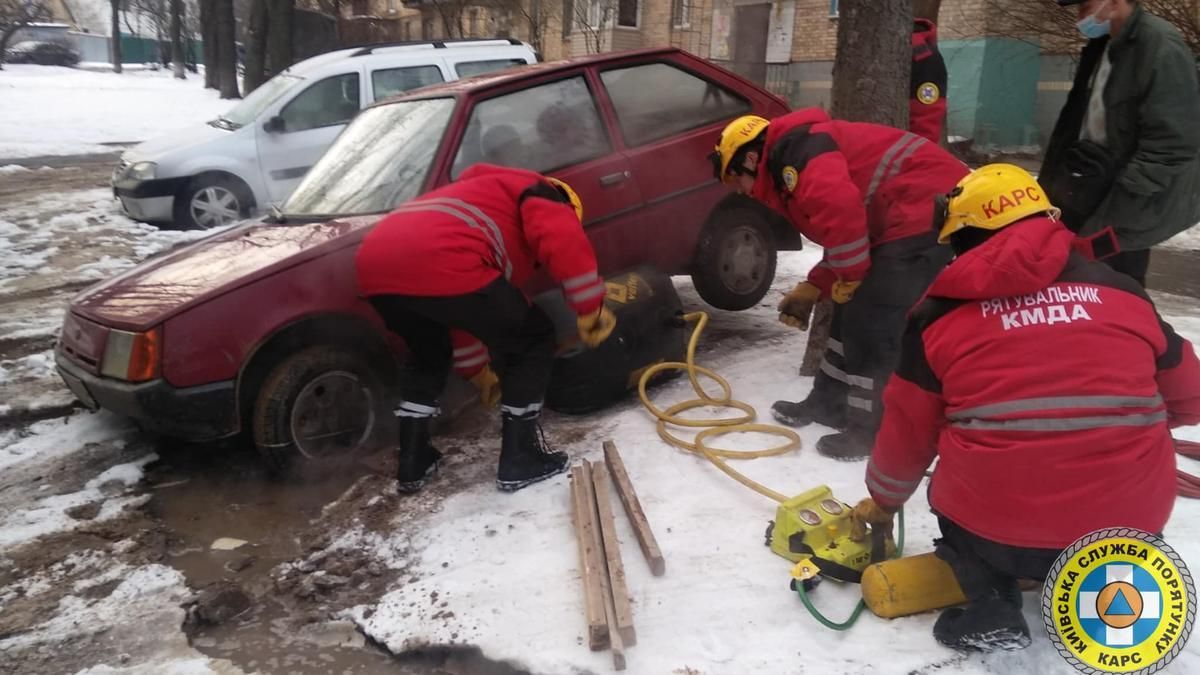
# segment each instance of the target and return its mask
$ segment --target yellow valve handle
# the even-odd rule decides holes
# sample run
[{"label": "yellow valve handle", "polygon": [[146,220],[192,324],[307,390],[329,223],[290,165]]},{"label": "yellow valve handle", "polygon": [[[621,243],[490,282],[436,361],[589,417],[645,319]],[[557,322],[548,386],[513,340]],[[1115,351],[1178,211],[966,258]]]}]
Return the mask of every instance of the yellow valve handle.
[{"label": "yellow valve handle", "polygon": [[[801,447],[801,438],[795,431],[781,426],[754,423],[756,412],[752,405],[732,399],[732,391],[728,381],[710,369],[695,365],[695,352],[699,339],[709,319],[706,312],[694,312],[684,316],[685,321],[697,323],[688,342],[686,362],[665,362],[654,365],[644,372],[639,381],[639,393],[642,403],[657,419],[657,429],[661,438],[672,446],[704,456],[720,470],[747,487],[777,502],[785,502],[788,497],[752,480],[730,467],[723,459],[750,459],[780,455]],[[647,393],[648,382],[659,372],[672,369],[686,371],[693,389],[699,398],[677,403],[665,409],[660,409],[651,402]],[[763,450],[743,451],[709,447],[704,443],[707,439],[720,435],[742,432],[760,432],[784,437],[787,441],[777,446]],[[741,411],[742,415],[713,419],[681,418],[680,413],[702,407],[730,408]],[[667,429],[667,425],[702,429],[692,443],[674,436]],[[714,397],[706,392],[700,382],[700,374],[715,381],[723,391],[720,397]]]}]

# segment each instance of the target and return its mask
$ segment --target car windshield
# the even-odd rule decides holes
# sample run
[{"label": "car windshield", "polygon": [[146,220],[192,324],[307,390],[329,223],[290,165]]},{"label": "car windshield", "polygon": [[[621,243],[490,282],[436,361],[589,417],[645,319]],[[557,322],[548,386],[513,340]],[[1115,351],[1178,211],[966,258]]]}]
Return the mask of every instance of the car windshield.
[{"label": "car windshield", "polygon": [[371,108],[360,113],[312,168],[281,209],[285,216],[346,216],[386,212],[417,195],[439,146],[455,105],[453,98],[432,99],[399,102]]},{"label": "car windshield", "polygon": [[285,73],[280,73],[261,85],[248,95],[239,103],[219,118],[235,128],[239,128],[253,122],[260,115],[262,111],[273,103],[284,93],[303,78]]}]

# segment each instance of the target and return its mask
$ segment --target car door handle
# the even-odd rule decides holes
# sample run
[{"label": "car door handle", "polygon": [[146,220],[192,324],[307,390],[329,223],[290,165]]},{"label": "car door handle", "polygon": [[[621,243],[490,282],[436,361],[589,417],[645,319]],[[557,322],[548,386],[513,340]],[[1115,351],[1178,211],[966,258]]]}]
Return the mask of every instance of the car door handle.
[{"label": "car door handle", "polygon": [[621,172],[605,175],[600,178],[600,184],[604,187],[610,187],[626,180],[631,176],[630,171],[626,170]]}]

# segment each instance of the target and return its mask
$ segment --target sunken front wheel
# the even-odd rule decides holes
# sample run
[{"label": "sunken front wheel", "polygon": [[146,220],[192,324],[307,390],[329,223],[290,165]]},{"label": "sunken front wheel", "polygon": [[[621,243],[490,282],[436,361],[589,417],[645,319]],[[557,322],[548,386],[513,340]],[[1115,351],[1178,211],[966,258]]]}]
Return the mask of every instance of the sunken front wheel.
[{"label": "sunken front wheel", "polygon": [[719,309],[730,310],[743,310],[754,306],[768,293],[775,274],[777,253],[774,239],[769,226],[757,212],[744,208],[731,208],[715,214],[702,230],[692,266],[692,279],[697,292],[705,302]]},{"label": "sunken front wheel", "polygon": [[334,346],[319,346],[305,349],[289,356],[276,365],[264,381],[258,392],[253,411],[253,436],[256,447],[272,471],[281,476],[307,478],[319,476],[330,469],[351,464],[358,458],[378,448],[387,418],[387,390],[364,358],[346,348]]}]

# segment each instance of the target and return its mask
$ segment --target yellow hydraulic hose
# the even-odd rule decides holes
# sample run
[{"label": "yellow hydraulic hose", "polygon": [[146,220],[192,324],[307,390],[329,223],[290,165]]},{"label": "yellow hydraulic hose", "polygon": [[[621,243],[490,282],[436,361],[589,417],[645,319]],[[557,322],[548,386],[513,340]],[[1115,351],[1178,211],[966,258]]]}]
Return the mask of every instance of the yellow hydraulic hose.
[{"label": "yellow hydraulic hose", "polygon": [[[801,438],[794,430],[779,426],[755,423],[756,411],[749,404],[733,399],[730,384],[713,370],[694,364],[696,346],[709,318],[706,312],[693,312],[684,316],[685,321],[697,323],[688,342],[686,362],[663,362],[650,367],[642,375],[639,382],[639,392],[642,403],[657,419],[657,429],[661,438],[670,445],[704,456],[719,469],[745,486],[777,502],[784,502],[789,498],[750,479],[729,466],[724,459],[751,459],[779,455],[801,447]],[[685,371],[698,398],[677,403],[663,410],[656,407],[649,398],[646,391],[648,382],[659,372],[672,369]],[[743,451],[714,448],[706,445],[707,439],[721,435],[740,432],[758,432],[780,436],[789,440],[782,444],[765,450]],[[680,417],[680,412],[708,406],[737,409],[741,415],[715,419],[697,419]],[[668,424],[683,427],[702,428],[692,443],[672,435],[667,429]],[[720,397],[712,397],[702,387],[699,380],[701,374],[713,380],[723,389]]]}]

